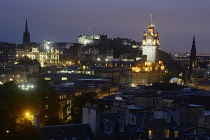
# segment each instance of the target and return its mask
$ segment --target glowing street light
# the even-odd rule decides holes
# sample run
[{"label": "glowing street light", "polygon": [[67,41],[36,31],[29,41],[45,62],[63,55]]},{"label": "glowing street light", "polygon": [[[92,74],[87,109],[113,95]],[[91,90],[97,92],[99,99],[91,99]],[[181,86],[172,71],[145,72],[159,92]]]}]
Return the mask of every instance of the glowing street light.
[{"label": "glowing street light", "polygon": [[29,112],[26,112],[25,115],[26,117],[30,115]]},{"label": "glowing street light", "polygon": [[31,121],[33,125],[34,121],[34,119],[33,121],[34,117],[30,112],[25,112],[25,118],[30,121]]}]

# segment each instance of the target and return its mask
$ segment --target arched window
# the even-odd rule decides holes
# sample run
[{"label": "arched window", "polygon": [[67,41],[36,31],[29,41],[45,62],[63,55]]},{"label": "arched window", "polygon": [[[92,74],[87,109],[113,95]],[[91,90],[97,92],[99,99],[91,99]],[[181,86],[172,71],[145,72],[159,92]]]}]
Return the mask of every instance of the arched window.
[{"label": "arched window", "polygon": [[135,116],[132,114],[129,115],[129,120],[130,124],[136,124],[136,116]]},{"label": "arched window", "polygon": [[164,112],[164,117],[166,122],[170,123],[170,115],[166,112]]},{"label": "arched window", "polygon": [[154,131],[150,130],[148,132],[148,137],[149,139],[153,139],[153,132]]}]

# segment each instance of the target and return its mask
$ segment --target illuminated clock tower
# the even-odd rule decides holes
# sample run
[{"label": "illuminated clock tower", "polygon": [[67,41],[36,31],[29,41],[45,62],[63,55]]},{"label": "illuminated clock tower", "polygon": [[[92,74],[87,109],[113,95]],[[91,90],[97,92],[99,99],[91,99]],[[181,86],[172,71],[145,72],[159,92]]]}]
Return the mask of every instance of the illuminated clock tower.
[{"label": "illuminated clock tower", "polygon": [[153,62],[153,63],[157,62],[158,58],[158,53],[159,45],[160,45],[158,32],[156,33],[155,34],[154,27],[155,27],[153,23],[152,22],[152,16],[151,14],[151,19],[150,23],[148,27],[148,31],[146,34],[145,31],[143,35],[142,46],[142,57],[146,56],[146,61]]}]

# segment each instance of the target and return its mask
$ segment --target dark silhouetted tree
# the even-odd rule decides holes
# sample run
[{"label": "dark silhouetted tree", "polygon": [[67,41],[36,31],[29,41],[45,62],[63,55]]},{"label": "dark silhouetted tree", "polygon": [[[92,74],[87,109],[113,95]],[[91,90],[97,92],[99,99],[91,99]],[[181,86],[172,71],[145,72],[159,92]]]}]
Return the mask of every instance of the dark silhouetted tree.
[{"label": "dark silhouetted tree", "polygon": [[74,96],[72,102],[73,106],[72,104],[71,110],[72,114],[71,112],[72,121],[71,119],[70,123],[81,123],[82,119],[82,109],[86,102],[87,103],[94,103],[94,98],[96,98],[96,93],[92,92],[87,92],[89,93],[85,93],[79,96]]}]

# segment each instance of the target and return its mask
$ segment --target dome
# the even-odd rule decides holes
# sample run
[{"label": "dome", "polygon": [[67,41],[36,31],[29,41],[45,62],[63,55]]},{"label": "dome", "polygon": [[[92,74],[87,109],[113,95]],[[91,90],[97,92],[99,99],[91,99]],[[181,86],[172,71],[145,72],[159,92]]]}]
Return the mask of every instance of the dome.
[{"label": "dome", "polygon": [[169,82],[170,83],[177,83],[179,79],[180,78],[174,77],[170,79]]},{"label": "dome", "polygon": [[183,85],[183,80],[176,77],[174,77],[170,79],[169,82],[170,83],[177,83],[179,85]]},{"label": "dome", "polygon": [[149,27],[155,27],[155,26],[151,21],[149,24]]}]

